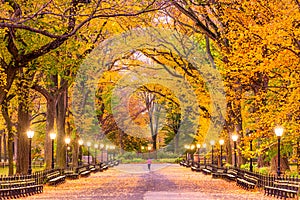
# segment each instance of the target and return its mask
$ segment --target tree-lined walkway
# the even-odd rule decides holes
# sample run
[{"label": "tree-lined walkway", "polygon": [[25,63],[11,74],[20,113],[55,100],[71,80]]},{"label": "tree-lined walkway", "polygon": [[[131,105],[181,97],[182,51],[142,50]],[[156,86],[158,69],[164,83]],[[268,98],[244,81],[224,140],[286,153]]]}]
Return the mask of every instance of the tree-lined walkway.
[{"label": "tree-lined walkway", "polygon": [[190,168],[184,168],[177,165],[164,165],[162,164],[152,165],[152,171],[148,173],[146,164],[126,165],[120,165],[102,173],[93,174],[89,177],[76,180],[69,181],[56,187],[50,187],[46,186],[43,193],[28,198],[33,199],[95,199],[140,200],[152,200],[156,199],[159,200],[206,199],[240,199],[272,199],[274,198],[264,196],[262,192],[256,191],[246,191],[238,187],[233,183],[229,183],[220,179],[212,179],[211,176],[206,176],[201,173],[191,172]]}]

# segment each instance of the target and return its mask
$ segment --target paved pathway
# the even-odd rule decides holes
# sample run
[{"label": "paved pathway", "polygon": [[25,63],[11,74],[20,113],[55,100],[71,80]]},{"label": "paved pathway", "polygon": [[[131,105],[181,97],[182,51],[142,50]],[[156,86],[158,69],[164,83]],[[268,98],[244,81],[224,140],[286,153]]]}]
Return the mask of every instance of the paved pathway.
[{"label": "paved pathway", "polygon": [[45,186],[43,193],[28,197],[27,199],[90,199],[113,200],[197,200],[222,199],[229,200],[273,199],[270,197],[265,197],[261,191],[246,191],[236,186],[235,183],[229,183],[220,179],[214,179],[201,173],[192,172],[189,168],[185,168],[181,166],[172,164],[152,164],[150,173],[147,169],[146,164],[132,164],[122,165],[122,164],[101,173],[96,173],[87,178],[81,178],[77,180],[67,180],[67,182],[56,187]]}]

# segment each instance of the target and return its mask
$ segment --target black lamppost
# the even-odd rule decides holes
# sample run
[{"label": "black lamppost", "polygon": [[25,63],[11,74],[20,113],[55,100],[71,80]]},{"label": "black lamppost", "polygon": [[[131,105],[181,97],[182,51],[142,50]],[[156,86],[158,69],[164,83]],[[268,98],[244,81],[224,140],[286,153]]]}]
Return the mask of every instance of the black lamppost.
[{"label": "black lamppost", "polygon": [[283,127],[278,126],[278,127],[275,128],[275,133],[277,137],[278,141],[278,161],[277,172],[277,176],[280,176],[281,173],[280,168],[280,139],[282,135],[284,130]]},{"label": "black lamppost", "polygon": [[100,145],[101,155],[101,162],[103,162],[103,152],[104,144],[101,143]]},{"label": "black lamppost", "polygon": [[78,140],[79,148],[79,157],[78,166],[81,166],[82,164],[82,147],[83,143],[84,143],[82,139],[80,139]]},{"label": "black lamppost", "polygon": [[249,142],[250,142],[250,153],[251,151],[250,156],[250,171],[253,172],[253,161],[252,157],[253,145],[252,144],[253,140],[251,138]]},{"label": "black lamppost", "polygon": [[215,142],[216,141],[212,140],[210,142],[212,150],[211,155],[211,164],[213,164],[214,160],[214,152],[213,154]]},{"label": "black lamppost", "polygon": [[90,165],[90,150],[91,142],[87,142],[88,152],[88,165]]},{"label": "black lamppost", "polygon": [[97,159],[97,150],[99,146],[98,144],[94,144],[95,152],[95,157],[94,162],[95,166],[97,162],[96,157]]},{"label": "black lamppost", "polygon": [[110,146],[106,144],[105,148],[106,150],[106,160],[108,163],[109,159],[109,150]]},{"label": "black lamppost", "polygon": [[252,156],[253,152],[252,153],[253,149],[253,144],[252,146],[253,142],[253,138],[252,135],[253,131],[251,130],[249,131],[247,127],[246,132],[247,136],[248,134],[249,139],[250,155],[250,161],[249,159],[250,163],[250,167],[249,168],[250,172],[253,172],[253,157],[252,159],[253,154]]},{"label": "black lamppost", "polygon": [[65,138],[66,148],[66,166],[68,169],[69,165],[69,159],[68,154],[69,146],[71,139],[68,137]]},{"label": "black lamppost", "polygon": [[222,167],[223,166],[222,157],[223,152],[222,151],[222,146],[224,145],[224,141],[222,138],[220,141],[219,139],[220,149],[220,166]]},{"label": "black lamppost", "polygon": [[115,146],[113,145],[111,145],[112,153],[112,160],[116,159],[115,158]]},{"label": "black lamppost", "polygon": [[205,142],[202,146],[203,146],[204,152],[204,164],[206,167],[206,146],[207,146]]},{"label": "black lamppost", "polygon": [[28,175],[31,175],[32,171],[31,160],[31,147],[32,139],[34,135],[34,131],[29,130],[28,132],[27,130],[27,136],[29,140],[29,153],[28,157],[29,161],[28,159],[29,163],[28,170]]},{"label": "black lamppost", "polygon": [[51,134],[50,132],[50,138],[52,142],[52,158],[51,165],[51,169],[54,169],[54,141],[56,137],[56,133],[52,132]]},{"label": "black lamppost", "polygon": [[232,134],[232,139],[234,143],[234,166],[236,169],[237,165],[237,152],[236,154],[237,149],[237,145],[238,135],[234,134],[233,136]]},{"label": "black lamppost", "polygon": [[188,162],[189,157],[189,153],[190,145],[185,145],[184,147],[186,150],[186,162]]},{"label": "black lamppost", "polygon": [[201,145],[199,143],[196,145],[198,152],[198,162],[200,165],[200,151]]},{"label": "black lamppost", "polygon": [[194,153],[195,145],[193,144],[190,146],[191,154],[192,163],[194,163]]}]

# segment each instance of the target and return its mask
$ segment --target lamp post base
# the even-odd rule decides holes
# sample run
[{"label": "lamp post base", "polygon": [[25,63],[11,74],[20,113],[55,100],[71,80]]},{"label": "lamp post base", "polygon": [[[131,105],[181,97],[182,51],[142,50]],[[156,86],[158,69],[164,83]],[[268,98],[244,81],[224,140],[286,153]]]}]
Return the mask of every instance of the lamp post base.
[{"label": "lamp post base", "polygon": [[279,168],[277,171],[277,176],[280,176],[281,174],[281,172]]}]

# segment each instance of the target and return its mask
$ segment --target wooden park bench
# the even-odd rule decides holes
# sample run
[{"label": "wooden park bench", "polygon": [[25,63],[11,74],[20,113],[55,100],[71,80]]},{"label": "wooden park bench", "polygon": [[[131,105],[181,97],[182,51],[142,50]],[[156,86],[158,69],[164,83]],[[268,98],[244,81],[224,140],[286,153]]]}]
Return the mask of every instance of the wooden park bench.
[{"label": "wooden park bench", "polygon": [[264,187],[265,195],[270,195],[279,198],[279,197],[282,198],[286,199],[287,198],[295,198],[300,190],[299,189],[300,187],[299,182],[285,181],[280,181],[278,180],[273,182],[273,186],[266,186]]},{"label": "wooden park bench", "polygon": [[209,175],[213,172],[213,168],[210,166],[204,166],[206,167],[202,169],[202,171],[205,175]]},{"label": "wooden park bench", "polygon": [[69,179],[74,180],[79,178],[79,174],[77,173],[73,170],[66,170],[65,169],[64,174],[66,177],[66,179]]},{"label": "wooden park bench", "polygon": [[236,180],[237,185],[245,189],[250,190],[248,189],[253,189],[257,186],[258,182],[258,178],[256,177],[245,173],[242,177],[238,177]]},{"label": "wooden park bench", "polygon": [[24,180],[20,180],[2,181],[0,183],[0,198],[3,199],[7,199],[24,197],[43,192],[43,185],[36,184],[36,181],[33,179],[22,179]]},{"label": "wooden park bench", "polygon": [[91,172],[96,173],[97,171],[96,166],[94,165],[89,165],[88,170]]},{"label": "wooden park bench", "polygon": [[46,173],[46,177],[45,181],[48,185],[55,186],[61,183],[64,183],[65,181],[66,176],[62,174],[60,170],[55,170],[51,172],[47,174]]},{"label": "wooden park bench", "polygon": [[188,165],[188,161],[185,160],[184,159],[181,163],[182,166],[186,167]]},{"label": "wooden park bench", "polygon": [[199,163],[193,163],[192,167],[191,165],[191,170],[194,171],[199,172],[200,170],[201,172],[200,167]]},{"label": "wooden park bench", "polygon": [[118,166],[120,162],[119,160],[114,160],[114,166]]},{"label": "wooden park bench", "polygon": [[213,169],[212,173],[210,174],[212,174],[212,178],[222,178],[224,176],[226,169],[224,168],[217,168]]},{"label": "wooden park bench", "polygon": [[108,161],[107,164],[109,168],[112,167],[114,167],[114,162],[112,161]]},{"label": "wooden park bench", "polygon": [[108,165],[104,162],[100,163],[100,170],[102,170],[103,171],[108,169]]},{"label": "wooden park bench", "polygon": [[184,165],[185,160],[183,160],[179,162],[179,165],[182,166]]},{"label": "wooden park bench", "polygon": [[82,167],[79,167],[76,169],[76,173],[78,173],[80,177],[88,177],[91,173],[91,172],[88,168],[87,166],[80,166]]},{"label": "wooden park bench", "polygon": [[237,175],[238,175],[238,171],[235,169],[227,169],[227,171],[223,174],[222,178],[223,178],[228,181],[236,181]]}]

